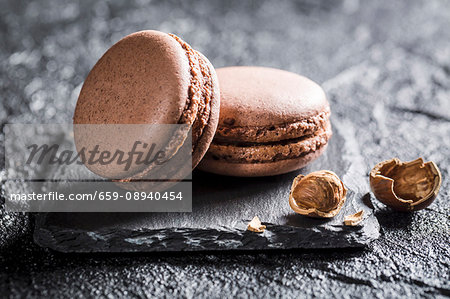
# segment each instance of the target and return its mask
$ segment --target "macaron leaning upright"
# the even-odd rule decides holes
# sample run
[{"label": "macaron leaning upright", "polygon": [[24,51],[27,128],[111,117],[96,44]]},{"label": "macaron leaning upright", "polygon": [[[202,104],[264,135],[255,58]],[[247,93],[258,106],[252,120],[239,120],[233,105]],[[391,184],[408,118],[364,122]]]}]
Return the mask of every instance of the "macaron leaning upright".
[{"label": "macaron leaning upright", "polygon": [[[181,124],[187,126],[192,131],[192,169],[197,165],[206,152],[217,128],[220,103],[220,97],[216,72],[206,57],[192,48],[177,36],[157,31],[147,30],[131,34],[123,38],[115,44],[103,55],[90,72],[85,81],[76,104],[73,120],[74,124]],[[135,165],[126,171],[116,165],[109,165],[105,167],[97,165],[85,165],[100,176],[113,179],[138,180],[146,177],[149,171],[147,166]],[[184,141],[183,137],[176,140],[168,140],[167,143],[176,151]],[[146,132],[141,132],[144,137]]]},{"label": "macaron leaning upright", "polygon": [[324,92],[319,85],[307,78],[290,72],[276,69],[260,67],[227,67],[216,70],[219,78],[221,97],[221,109],[218,128],[213,141],[207,153],[201,162],[198,168],[204,171],[231,176],[251,177],[277,175],[300,169],[317,158],[323,153],[332,134],[330,119],[330,108]]}]

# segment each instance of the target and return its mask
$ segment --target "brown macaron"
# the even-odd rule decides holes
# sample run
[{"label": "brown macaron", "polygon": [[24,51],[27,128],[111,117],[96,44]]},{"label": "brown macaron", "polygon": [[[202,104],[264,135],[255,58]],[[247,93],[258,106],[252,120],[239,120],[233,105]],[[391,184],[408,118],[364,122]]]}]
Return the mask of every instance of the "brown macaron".
[{"label": "brown macaron", "polygon": [[[90,72],[84,83],[77,102],[73,120],[74,124],[181,124],[188,127],[192,134],[192,169],[196,166],[205,154],[214,135],[218,123],[220,100],[217,77],[213,67],[207,58],[192,48],[177,36],[157,31],[146,30],[130,34],[116,43],[103,55]],[[104,177],[115,179],[124,177],[130,180],[145,178],[148,171],[145,166],[135,166],[126,173],[121,168],[112,166],[108,167],[87,165],[94,172]],[[177,140],[166,140],[176,151],[185,140],[176,135]]]},{"label": "brown macaron", "polygon": [[218,174],[247,177],[276,175],[293,171],[303,167],[321,155],[325,149],[328,141],[332,134],[330,120],[330,108],[324,92],[320,86],[309,79],[293,73],[276,69],[259,67],[229,67],[216,70],[219,77],[221,97],[221,109],[218,128],[213,141],[206,155],[199,165],[199,169]]}]

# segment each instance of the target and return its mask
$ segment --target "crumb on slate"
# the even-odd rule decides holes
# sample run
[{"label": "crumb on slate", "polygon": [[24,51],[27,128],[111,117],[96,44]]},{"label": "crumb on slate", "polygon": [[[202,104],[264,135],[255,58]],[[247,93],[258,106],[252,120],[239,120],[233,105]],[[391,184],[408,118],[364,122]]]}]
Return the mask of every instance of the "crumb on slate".
[{"label": "crumb on slate", "polygon": [[345,216],[344,219],[344,224],[348,226],[355,226],[359,224],[362,220],[363,216],[363,210],[360,210],[360,211],[354,214]]},{"label": "crumb on slate", "polygon": [[247,227],[247,230],[254,232],[261,233],[262,231],[263,233],[266,228],[266,226],[261,224],[261,222],[258,216],[255,216],[249,223]]}]

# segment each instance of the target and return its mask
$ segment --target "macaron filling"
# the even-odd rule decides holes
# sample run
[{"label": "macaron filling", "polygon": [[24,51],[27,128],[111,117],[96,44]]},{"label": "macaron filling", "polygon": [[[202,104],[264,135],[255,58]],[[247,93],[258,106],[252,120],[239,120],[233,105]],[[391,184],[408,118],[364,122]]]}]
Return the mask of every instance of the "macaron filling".
[{"label": "macaron filling", "polygon": [[268,142],[279,141],[289,139],[294,139],[313,134],[326,126],[330,116],[330,109],[324,111],[305,119],[299,121],[275,125],[269,127],[265,126],[233,126],[234,119],[229,118],[224,120],[218,129],[214,138],[214,141],[259,142]]},{"label": "macaron filling", "polygon": [[179,120],[178,124],[188,124],[192,125],[192,139],[193,151],[198,140],[202,135],[204,129],[207,125],[210,117],[211,108],[212,86],[212,75],[207,63],[201,55],[180,38],[173,34],[168,34],[178,42],[185,51],[190,67],[191,82],[188,91],[188,95],[185,108]]},{"label": "macaron filling", "polygon": [[283,160],[299,158],[315,151],[326,145],[332,134],[330,125],[328,120],[325,127],[320,129],[313,133],[296,138],[286,139],[280,141],[262,142],[235,142],[215,140],[211,145],[206,157],[215,160],[223,160],[232,163],[270,163]]}]

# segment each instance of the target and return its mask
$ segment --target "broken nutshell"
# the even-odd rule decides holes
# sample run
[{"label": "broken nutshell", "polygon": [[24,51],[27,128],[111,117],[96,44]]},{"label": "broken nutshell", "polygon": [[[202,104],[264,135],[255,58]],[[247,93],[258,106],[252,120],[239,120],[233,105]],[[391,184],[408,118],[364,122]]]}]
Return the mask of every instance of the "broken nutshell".
[{"label": "broken nutshell", "polygon": [[305,175],[300,175],[295,178],[292,185],[289,199],[289,203],[291,207],[296,213],[313,217],[326,218],[330,218],[337,215],[345,202],[347,189],[345,187],[343,183],[334,172],[326,170],[321,170]]},{"label": "broken nutshell", "polygon": [[266,228],[266,226],[262,224],[258,216],[256,216],[248,223],[247,230],[259,233],[264,232],[264,231]]},{"label": "broken nutshell", "polygon": [[355,213],[355,214],[345,216],[344,219],[344,224],[347,226],[355,226],[359,224],[362,221],[364,212],[362,211],[364,210],[360,210],[360,211]]},{"label": "broken nutshell", "polygon": [[370,182],[371,188],[376,198],[386,205],[398,211],[414,211],[424,209],[432,203],[438,194],[441,183],[441,174],[436,164],[430,161],[425,163],[421,157],[411,162],[403,162],[396,158],[377,163],[370,173]]}]

